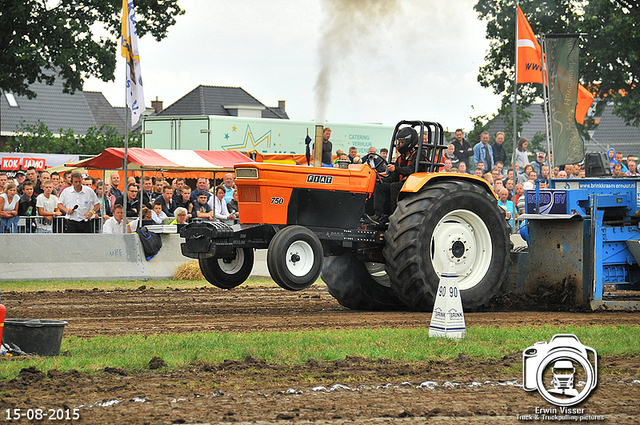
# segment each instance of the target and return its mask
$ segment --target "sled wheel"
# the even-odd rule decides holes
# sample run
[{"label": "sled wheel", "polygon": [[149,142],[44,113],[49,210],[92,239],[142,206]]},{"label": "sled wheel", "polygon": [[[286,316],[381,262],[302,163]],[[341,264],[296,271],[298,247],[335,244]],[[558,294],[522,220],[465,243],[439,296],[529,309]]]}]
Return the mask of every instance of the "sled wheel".
[{"label": "sled wheel", "polygon": [[285,289],[294,291],[306,289],[316,281],[322,268],[323,260],[323,251],[321,243],[317,236],[304,226],[289,226],[279,231],[271,240],[267,254],[267,265],[272,278],[280,286]]},{"label": "sled wheel", "polygon": [[201,271],[206,280],[213,285],[222,289],[232,289],[243,283],[249,276],[252,270],[254,262],[254,252],[252,248],[236,248],[234,258],[213,258],[199,259],[199,263]]},{"label": "sled wheel", "polygon": [[450,180],[429,185],[416,194],[408,195],[399,202],[396,210],[392,216],[385,237],[386,244],[383,252],[386,260],[386,267],[392,286],[402,301],[418,310],[428,311],[432,309],[440,273],[454,264],[457,274],[463,307],[468,310],[474,310],[485,303],[498,292],[510,264],[510,247],[509,228],[503,212],[498,206],[495,197],[479,185],[463,180]]},{"label": "sled wheel", "polygon": [[343,306],[355,310],[383,311],[402,310],[408,309],[391,288],[380,284],[372,277],[365,263],[357,258],[352,254],[348,253],[340,256],[330,256],[325,259],[321,277],[323,281],[327,286],[329,293]]}]

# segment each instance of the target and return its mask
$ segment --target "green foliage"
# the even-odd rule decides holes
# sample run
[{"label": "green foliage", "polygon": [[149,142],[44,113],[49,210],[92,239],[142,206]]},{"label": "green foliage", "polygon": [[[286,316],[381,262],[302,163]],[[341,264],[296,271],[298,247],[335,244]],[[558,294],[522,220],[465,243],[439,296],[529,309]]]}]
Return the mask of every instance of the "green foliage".
[{"label": "green foliage", "polygon": [[[586,34],[580,38],[580,72],[582,83],[599,97],[612,99],[616,104],[614,112],[630,124],[640,126],[640,30],[640,8],[624,1],[602,0],[519,0],[519,4],[535,34]],[[483,87],[492,88],[494,92],[503,97],[499,114],[506,117],[506,140],[513,140],[513,115],[511,111],[514,89],[516,0],[479,0],[474,8],[481,19],[487,21],[487,36],[491,44],[485,58],[488,64],[480,68],[478,80]],[[542,86],[538,84],[519,84],[518,89],[518,131],[526,118],[520,114],[533,100],[542,98]]]},{"label": "green foliage", "polygon": [[[135,280],[116,280],[104,281],[82,280],[62,280],[64,281],[50,280],[16,281],[2,281],[2,290],[6,292],[14,291],[19,292],[52,291],[85,290],[97,290],[101,291],[124,290],[134,290],[143,288],[150,290],[155,288],[160,289],[185,289],[208,288],[215,288],[205,280],[198,281],[190,280],[168,280],[164,279],[151,281]],[[244,287],[258,287],[279,288],[272,279],[255,277],[257,278],[250,278],[241,285]]]},{"label": "green foliage", "polygon": [[[52,84],[56,77],[63,78],[65,93],[81,90],[85,79],[91,75],[106,81],[113,81],[117,55],[121,51],[117,48],[121,23],[122,1],[112,0],[58,0],[54,2],[43,0],[0,0],[0,64],[0,89],[33,98],[36,94],[27,87],[36,81]],[[135,7],[139,38],[150,32],[157,41],[164,39],[169,28],[176,23],[175,17],[185,13],[174,0],[135,0]],[[99,37],[94,32],[105,27],[114,37],[109,38]]]},{"label": "green foliage", "polygon": [[[72,129],[59,129],[57,136],[43,123],[39,121],[35,124],[28,124],[24,122],[19,126],[16,137],[8,139],[6,146],[7,151],[25,153],[41,153],[87,155],[97,155],[107,148],[112,147],[124,147],[124,137],[118,132],[117,128],[104,124],[99,129],[94,126],[89,128],[86,135],[76,135]],[[139,134],[129,134],[129,147],[141,147],[141,138]]]},{"label": "green foliage", "polygon": [[473,145],[477,144],[480,140],[480,137],[483,132],[488,130],[488,126],[490,119],[487,115],[483,115],[476,117],[471,117],[473,125],[473,129],[469,132],[467,136],[467,140]]},{"label": "green foliage", "polygon": [[69,337],[63,339],[61,352],[69,351],[71,355],[48,358],[16,358],[12,361],[0,362],[0,379],[12,379],[24,368],[32,365],[45,372],[51,369],[66,371],[73,369],[88,372],[98,372],[107,367],[120,367],[132,373],[148,370],[148,362],[154,355],[162,358],[170,369],[187,368],[197,362],[218,364],[227,359],[242,361],[246,356],[265,360],[269,363],[282,364],[303,364],[309,359],[328,361],[343,359],[348,355],[358,355],[373,359],[388,358],[398,362],[455,359],[462,353],[471,358],[496,359],[514,353],[519,353],[537,341],[548,341],[556,333],[574,333],[583,344],[592,347],[602,356],[637,355],[637,348],[640,343],[640,326],[599,326],[569,327],[545,326],[499,328],[491,327],[469,327],[465,338],[460,341],[444,338],[428,338],[428,327],[413,329],[393,329],[383,328],[336,331],[330,330],[287,332],[221,333],[216,332],[154,335],[99,336],[91,338]]},{"label": "green foliage", "polygon": [[579,29],[587,35],[581,48],[580,68],[586,83],[598,83],[589,87],[600,97],[612,99],[615,104],[614,113],[619,116],[626,122],[635,126],[640,126],[640,9],[636,3],[633,8],[624,6],[625,2],[605,0],[591,0],[584,5],[584,18]]}]

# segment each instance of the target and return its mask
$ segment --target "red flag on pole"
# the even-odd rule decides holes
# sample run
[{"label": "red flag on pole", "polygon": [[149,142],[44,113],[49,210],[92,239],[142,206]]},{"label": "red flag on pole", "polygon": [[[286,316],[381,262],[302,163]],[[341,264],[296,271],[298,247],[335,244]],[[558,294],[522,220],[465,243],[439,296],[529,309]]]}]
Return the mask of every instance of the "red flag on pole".
[{"label": "red flag on pole", "polygon": [[576,120],[579,124],[584,125],[584,122],[586,115],[594,100],[594,96],[583,86],[579,83],[578,88],[577,103],[575,116]]},{"label": "red flag on pole", "polygon": [[543,80],[542,71],[541,55],[542,50],[534,34],[532,29],[518,4],[517,8],[518,22],[517,47],[518,45],[517,84],[526,83],[537,83],[542,84]]}]

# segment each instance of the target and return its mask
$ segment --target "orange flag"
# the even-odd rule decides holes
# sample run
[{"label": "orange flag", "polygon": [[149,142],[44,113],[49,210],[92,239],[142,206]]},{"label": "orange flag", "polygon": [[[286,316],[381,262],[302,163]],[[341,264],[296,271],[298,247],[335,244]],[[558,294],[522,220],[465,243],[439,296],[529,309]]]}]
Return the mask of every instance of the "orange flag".
[{"label": "orange flag", "polygon": [[583,86],[579,83],[578,88],[577,99],[577,103],[575,115],[576,121],[583,126],[586,115],[594,100],[594,96]]},{"label": "orange flag", "polygon": [[518,47],[517,80],[517,84],[526,83],[537,83],[542,84],[543,80],[542,75],[541,55],[542,50],[536,38],[530,25],[518,5],[517,8],[518,20],[517,49]]}]

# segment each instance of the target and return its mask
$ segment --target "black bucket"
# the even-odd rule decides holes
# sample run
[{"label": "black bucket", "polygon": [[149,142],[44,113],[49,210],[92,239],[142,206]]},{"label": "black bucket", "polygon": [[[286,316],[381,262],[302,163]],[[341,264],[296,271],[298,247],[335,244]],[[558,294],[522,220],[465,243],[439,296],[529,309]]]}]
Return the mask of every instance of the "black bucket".
[{"label": "black bucket", "polygon": [[30,354],[34,354],[42,356],[59,356],[64,327],[69,323],[65,321],[38,319],[5,319],[4,329],[2,336],[2,343],[6,344],[10,343],[14,344],[24,352]]}]

